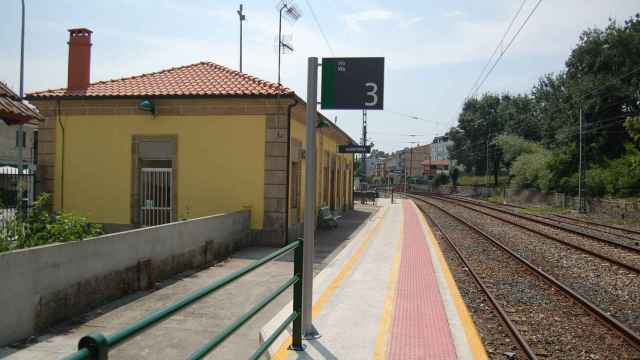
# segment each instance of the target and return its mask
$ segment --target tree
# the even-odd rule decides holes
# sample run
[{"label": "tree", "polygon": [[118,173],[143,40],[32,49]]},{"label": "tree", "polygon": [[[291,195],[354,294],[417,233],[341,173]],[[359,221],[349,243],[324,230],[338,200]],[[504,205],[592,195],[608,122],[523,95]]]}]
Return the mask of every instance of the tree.
[{"label": "tree", "polygon": [[640,144],[640,116],[635,116],[637,117],[628,117],[625,121],[624,127],[625,127],[631,138],[636,144]]},{"label": "tree", "polygon": [[453,187],[453,192],[456,192],[456,189],[458,185],[458,183],[460,172],[458,168],[456,167],[455,167],[449,172],[449,176]]},{"label": "tree", "polygon": [[542,145],[538,143],[524,139],[525,138],[515,135],[499,135],[496,142],[502,151],[503,155],[503,162],[507,169],[510,169],[513,162],[519,157],[524,154],[538,153],[543,151],[544,149]]},{"label": "tree", "polygon": [[589,29],[583,32],[576,47],[566,62],[566,75],[570,91],[576,92],[574,107],[582,107],[584,126],[588,128],[587,139],[590,144],[587,155],[590,160],[602,161],[618,157],[625,153],[624,145],[629,139],[629,135],[624,129],[622,121],[628,117],[636,115],[640,112],[640,74],[637,70],[640,62],[640,13],[625,21],[623,25],[619,25],[615,20],[611,20],[605,29]]},{"label": "tree", "polygon": [[[450,157],[456,160],[477,175],[483,175],[486,170],[486,147],[493,142],[496,136],[503,131],[504,125],[498,115],[498,110],[501,100],[500,96],[491,94],[485,94],[480,99],[473,98],[467,99],[463,105],[463,109],[458,118],[458,125],[450,130],[448,134],[454,145],[451,150]],[[491,154],[492,157],[488,163],[494,163],[496,158],[501,154],[495,152]],[[498,169],[494,169],[497,175]]]}]

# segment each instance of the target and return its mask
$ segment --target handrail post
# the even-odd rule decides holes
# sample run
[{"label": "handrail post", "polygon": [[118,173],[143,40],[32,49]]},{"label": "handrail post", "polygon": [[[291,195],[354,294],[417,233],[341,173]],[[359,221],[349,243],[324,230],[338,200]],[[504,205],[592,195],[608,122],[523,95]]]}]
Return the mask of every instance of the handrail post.
[{"label": "handrail post", "polygon": [[302,308],[303,286],[303,239],[299,237],[300,245],[294,249],[294,275],[300,279],[294,284],[293,293],[293,312],[297,314],[292,326],[292,343],[289,348],[290,350],[299,351],[304,351],[306,347],[302,343],[302,337],[303,333],[302,324]]},{"label": "handrail post", "polygon": [[79,340],[78,346],[78,350],[87,349],[91,354],[91,360],[107,360],[108,358],[109,346],[107,338],[103,334],[99,332],[92,332],[87,335],[83,337]]}]

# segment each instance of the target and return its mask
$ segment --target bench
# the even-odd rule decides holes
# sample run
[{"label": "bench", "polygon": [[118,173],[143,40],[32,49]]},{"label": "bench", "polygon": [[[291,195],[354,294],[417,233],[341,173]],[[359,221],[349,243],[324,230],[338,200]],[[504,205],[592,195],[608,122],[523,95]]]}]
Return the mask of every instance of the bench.
[{"label": "bench", "polygon": [[320,228],[337,228],[338,224],[337,220],[341,218],[341,216],[333,215],[328,207],[322,207],[319,212],[318,219],[318,223]]}]

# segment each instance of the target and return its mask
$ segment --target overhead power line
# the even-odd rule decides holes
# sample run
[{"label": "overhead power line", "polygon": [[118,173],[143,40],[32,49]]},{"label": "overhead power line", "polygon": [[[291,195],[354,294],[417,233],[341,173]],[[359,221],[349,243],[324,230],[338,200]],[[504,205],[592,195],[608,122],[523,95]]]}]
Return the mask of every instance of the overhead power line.
[{"label": "overhead power line", "polygon": [[538,0],[515,34],[513,36],[507,45],[500,53],[500,54],[490,69],[485,75],[481,82],[478,85],[473,92],[471,96],[475,96],[479,90],[484,84],[497,65],[511,46],[520,33],[533,15],[539,6],[542,0]]},{"label": "overhead power line", "polygon": [[335,56],[333,49],[321,25],[309,0],[305,0],[306,3],[309,8],[310,11],[315,23],[329,50],[332,56]]},{"label": "overhead power line", "polygon": [[384,110],[386,111],[395,115],[396,115],[409,118],[415,120],[419,120],[427,122],[431,122],[442,125],[448,126],[452,126],[451,124],[445,123],[441,121],[429,119],[426,119],[418,116],[390,110]]},{"label": "overhead power line", "polygon": [[528,0],[523,0],[517,10],[514,14],[502,37],[496,46],[493,52],[480,73],[473,84],[467,96],[470,97],[473,93],[480,80],[489,66],[489,64],[493,61],[494,57],[503,44],[505,39],[522,10],[527,1]]}]

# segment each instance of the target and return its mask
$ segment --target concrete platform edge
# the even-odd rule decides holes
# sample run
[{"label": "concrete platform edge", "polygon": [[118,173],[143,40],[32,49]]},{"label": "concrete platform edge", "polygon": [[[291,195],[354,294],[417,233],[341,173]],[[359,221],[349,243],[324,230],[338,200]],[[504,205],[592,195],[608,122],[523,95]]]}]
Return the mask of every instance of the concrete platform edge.
[{"label": "concrete platform edge", "polygon": [[[364,225],[359,227],[352,236],[352,240],[325,266],[314,278],[314,286],[313,297],[314,303],[318,298],[330,284],[335,276],[339,273],[345,263],[350,259],[361,243],[366,240],[366,236],[372,229],[380,215],[385,209],[385,207],[381,207],[371,214]],[[273,331],[292,313],[292,302],[289,302],[283,309],[262,328],[259,334],[258,343],[260,344],[273,333]],[[277,352],[283,343],[291,334],[291,326],[289,326],[277,339],[269,348],[262,358],[267,359],[271,359],[273,355]]]}]

